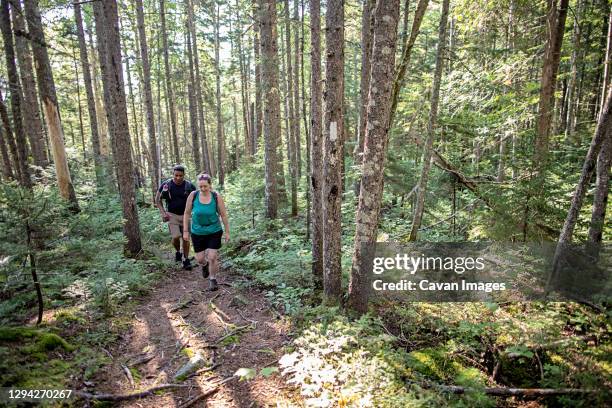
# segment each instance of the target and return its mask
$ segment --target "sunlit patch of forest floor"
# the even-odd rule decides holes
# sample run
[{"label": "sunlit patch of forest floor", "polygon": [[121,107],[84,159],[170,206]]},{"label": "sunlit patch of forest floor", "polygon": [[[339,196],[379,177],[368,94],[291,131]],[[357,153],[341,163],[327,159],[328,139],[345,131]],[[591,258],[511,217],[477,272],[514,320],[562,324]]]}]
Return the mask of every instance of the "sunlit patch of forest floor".
[{"label": "sunlit patch of forest floor", "polygon": [[[284,345],[288,343],[288,322],[271,308],[261,293],[244,282],[244,278],[228,269],[222,272],[219,292],[206,292],[207,281],[203,279],[199,267],[191,271],[169,269],[166,277],[135,309],[125,331],[119,336],[119,340],[108,351],[110,362],[102,368],[92,380],[95,391],[119,394],[127,394],[161,384],[178,382],[173,377],[189,360],[199,355],[203,357],[203,363],[182,383],[191,387],[175,389],[144,398],[123,402],[122,407],[180,407],[194,401],[202,394],[215,390],[206,400],[206,407],[248,407],[292,405],[296,397],[295,390],[286,385],[272,367],[276,367]],[[194,402],[194,406],[204,406],[202,399]],[[241,369],[245,376],[234,376]],[[255,376],[251,380],[250,371]]]}]

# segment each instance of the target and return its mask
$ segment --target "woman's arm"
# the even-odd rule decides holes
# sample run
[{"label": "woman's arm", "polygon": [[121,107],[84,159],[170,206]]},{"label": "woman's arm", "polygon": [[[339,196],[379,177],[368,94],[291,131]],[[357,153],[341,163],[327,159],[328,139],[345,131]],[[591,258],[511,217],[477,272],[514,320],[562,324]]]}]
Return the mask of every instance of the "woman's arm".
[{"label": "woman's arm", "polygon": [[230,237],[230,232],[229,221],[226,207],[224,201],[221,196],[218,193],[217,196],[219,209],[219,213],[221,217],[224,226],[225,238],[226,241],[229,241]]},{"label": "woman's arm", "polygon": [[189,227],[190,223],[193,204],[193,199],[195,195],[195,191],[190,193],[187,199],[185,210],[183,217],[183,238],[185,241],[189,240]]}]

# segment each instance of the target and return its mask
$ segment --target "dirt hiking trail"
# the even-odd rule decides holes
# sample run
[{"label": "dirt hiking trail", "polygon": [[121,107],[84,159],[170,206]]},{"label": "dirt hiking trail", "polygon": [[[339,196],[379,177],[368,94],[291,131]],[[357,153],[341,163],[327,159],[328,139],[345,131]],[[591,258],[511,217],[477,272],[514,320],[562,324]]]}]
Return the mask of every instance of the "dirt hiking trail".
[{"label": "dirt hiking trail", "polygon": [[[185,272],[177,267],[168,270],[167,275],[145,299],[136,307],[130,329],[122,335],[115,347],[108,351],[112,358],[112,363],[104,368],[96,380],[96,391],[117,394],[129,394],[162,384],[177,383],[188,385],[188,387],[168,389],[143,398],[111,403],[113,406],[128,407],[284,407],[300,405],[297,392],[283,382],[277,372],[268,376],[258,375],[249,381],[242,381],[233,374],[240,368],[253,368],[259,374],[262,368],[276,366],[284,345],[288,343],[288,324],[268,304],[262,293],[258,289],[239,284],[246,279],[227,268],[220,273],[219,290],[215,292],[206,291],[208,283],[202,276],[200,267]],[[182,382],[172,378],[197,352],[207,361],[192,377]],[[210,395],[201,397],[211,391]]]}]

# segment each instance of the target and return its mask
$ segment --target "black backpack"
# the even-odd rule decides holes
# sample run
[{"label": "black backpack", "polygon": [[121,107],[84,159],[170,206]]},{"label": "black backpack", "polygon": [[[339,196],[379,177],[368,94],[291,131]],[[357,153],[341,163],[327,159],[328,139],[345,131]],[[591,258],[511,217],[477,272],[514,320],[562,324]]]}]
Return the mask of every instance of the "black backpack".
[{"label": "black backpack", "polygon": [[[170,191],[169,184],[174,179],[168,179],[162,183],[162,187],[161,198],[168,201],[172,199],[171,196]],[[191,191],[192,189],[192,185],[188,180],[184,180],[184,192],[187,193],[187,191]],[[163,185],[168,185],[168,190],[163,190]]]},{"label": "black backpack", "polygon": [[[212,190],[211,192],[215,201],[216,211],[219,215],[218,198],[218,194],[216,191]],[[196,189],[195,193],[192,198],[192,208],[195,201],[195,198],[198,192]]]}]

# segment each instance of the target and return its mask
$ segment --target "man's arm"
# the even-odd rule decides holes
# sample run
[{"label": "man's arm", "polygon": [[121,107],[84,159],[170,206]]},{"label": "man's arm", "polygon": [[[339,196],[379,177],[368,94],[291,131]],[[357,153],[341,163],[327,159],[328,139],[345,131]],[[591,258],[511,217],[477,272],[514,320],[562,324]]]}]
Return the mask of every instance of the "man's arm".
[{"label": "man's arm", "polygon": [[169,217],[163,206],[162,202],[161,201],[161,193],[157,190],[155,197],[155,203],[160,212],[161,215],[164,222],[168,221]]}]

